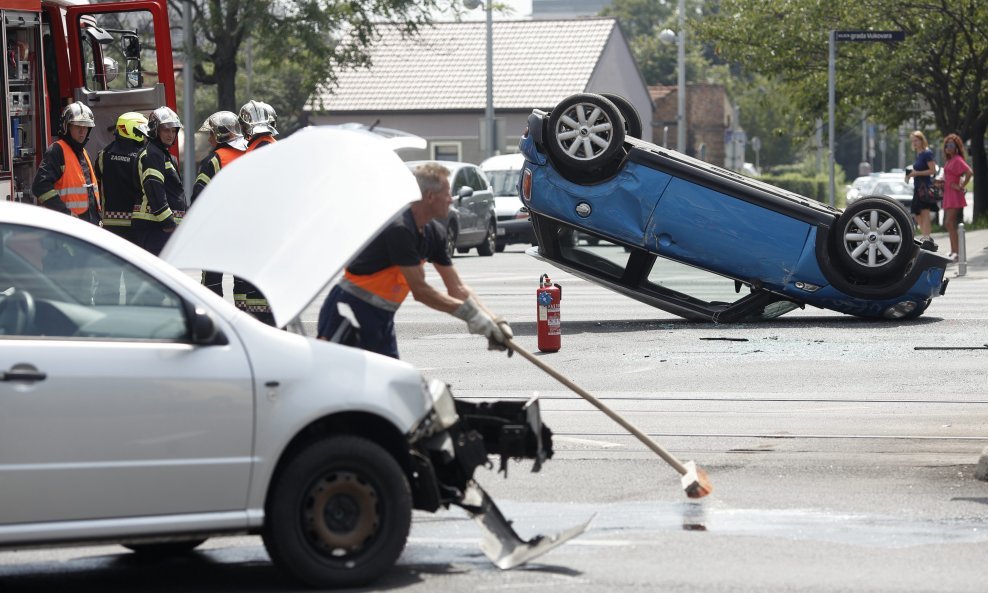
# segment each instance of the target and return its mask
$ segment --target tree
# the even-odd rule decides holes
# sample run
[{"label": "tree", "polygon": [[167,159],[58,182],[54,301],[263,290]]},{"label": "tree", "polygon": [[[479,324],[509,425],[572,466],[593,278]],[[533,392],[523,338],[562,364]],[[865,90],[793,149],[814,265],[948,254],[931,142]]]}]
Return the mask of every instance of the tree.
[{"label": "tree", "polygon": [[[298,114],[318,86],[333,83],[339,70],[369,66],[366,49],[372,42],[379,26],[396,22],[405,33],[411,34],[431,22],[430,12],[448,7],[450,0],[191,0],[196,46],[194,81],[201,85],[216,85],[216,109],[236,111],[247,98],[237,96],[238,75],[243,58],[243,45],[249,37],[254,40],[253,48],[257,55],[257,69],[271,96],[257,96],[278,108],[285,107],[284,113]],[[181,15],[185,1],[168,0],[174,15]],[[287,92],[292,104],[280,105],[273,92]]]},{"label": "tree", "polygon": [[[677,4],[676,0],[615,0],[599,14],[617,18],[628,41],[637,64],[647,85],[675,85],[677,81],[677,45],[663,43],[659,38],[659,32],[665,29],[676,31],[678,27]],[[702,44],[687,41],[687,79],[692,81],[705,80],[717,77],[705,48]],[[686,0],[686,14],[701,14],[703,4],[700,0]]]},{"label": "tree", "polygon": [[935,124],[934,142],[943,134],[955,131],[970,141],[975,183],[974,216],[988,214],[988,166],[984,143],[988,128],[988,12],[982,0],[920,0],[908,4],[892,0],[721,0],[714,15],[693,24],[698,36],[715,45],[718,55],[782,81],[788,100],[808,113],[826,113],[827,93],[828,35],[831,30],[900,30],[906,33],[905,41],[894,43],[839,43],[836,63],[838,120],[850,118],[855,110],[864,108],[879,121],[893,127],[908,122]]}]

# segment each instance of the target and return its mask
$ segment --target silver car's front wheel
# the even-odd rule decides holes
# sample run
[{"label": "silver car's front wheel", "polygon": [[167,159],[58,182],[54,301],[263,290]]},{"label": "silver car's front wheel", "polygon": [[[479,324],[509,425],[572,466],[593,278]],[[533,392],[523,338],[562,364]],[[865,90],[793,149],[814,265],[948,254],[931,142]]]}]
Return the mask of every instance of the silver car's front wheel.
[{"label": "silver car's front wheel", "polygon": [[852,273],[865,276],[876,276],[900,272],[914,252],[912,225],[907,215],[897,203],[890,199],[882,197],[870,197],[855,202],[839,217],[838,228],[841,246],[838,251],[839,256]]}]

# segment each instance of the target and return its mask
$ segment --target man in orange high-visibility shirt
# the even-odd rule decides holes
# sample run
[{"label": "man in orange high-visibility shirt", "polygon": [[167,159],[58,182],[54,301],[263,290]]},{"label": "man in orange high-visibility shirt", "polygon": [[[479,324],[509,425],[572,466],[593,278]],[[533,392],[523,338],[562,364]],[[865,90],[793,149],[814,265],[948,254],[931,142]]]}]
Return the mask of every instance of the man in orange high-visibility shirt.
[{"label": "man in orange high-visibility shirt", "polygon": [[[416,300],[434,309],[451,314],[467,322],[469,331],[487,337],[489,350],[506,350],[505,340],[513,336],[507,322],[493,316],[479,301],[475,294],[459,277],[446,250],[446,231],[440,220],[445,220],[452,202],[448,170],[436,163],[428,163],[417,168],[414,173],[421,192],[421,199],[413,202],[366,247],[346,269],[344,278],[331,291],[321,308],[318,324],[318,338],[331,339],[344,320],[337,309],[337,303],[347,303],[353,311],[360,325],[356,346],[395,358],[399,358],[393,316],[410,291]],[[424,261],[432,262],[447,290],[447,294],[440,293],[426,281]]]},{"label": "man in orange high-visibility shirt", "polygon": [[32,184],[32,191],[41,205],[101,226],[100,201],[93,166],[85,147],[95,123],[93,112],[88,106],[80,102],[70,104],[63,110],[58,133],[59,139],[47,149]]}]

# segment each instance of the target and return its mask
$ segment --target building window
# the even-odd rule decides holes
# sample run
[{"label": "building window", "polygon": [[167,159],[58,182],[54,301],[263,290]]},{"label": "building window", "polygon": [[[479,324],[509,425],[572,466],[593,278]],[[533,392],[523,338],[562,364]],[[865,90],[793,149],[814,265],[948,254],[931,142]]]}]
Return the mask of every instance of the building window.
[{"label": "building window", "polygon": [[432,156],[432,160],[461,161],[462,147],[461,142],[433,142],[431,148]]}]

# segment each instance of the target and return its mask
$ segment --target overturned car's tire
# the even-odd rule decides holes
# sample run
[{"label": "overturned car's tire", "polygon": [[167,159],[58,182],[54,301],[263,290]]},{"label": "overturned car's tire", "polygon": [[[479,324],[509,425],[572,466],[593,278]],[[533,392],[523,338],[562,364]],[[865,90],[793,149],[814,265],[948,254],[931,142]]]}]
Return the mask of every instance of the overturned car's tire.
[{"label": "overturned car's tire", "polygon": [[625,124],[618,107],[609,100],[598,94],[583,93],[567,97],[554,108],[549,117],[545,146],[553,163],[566,178],[581,183],[599,181],[611,176],[619,163],[624,150]]},{"label": "overturned car's tire", "polygon": [[600,94],[612,102],[618,109],[624,120],[626,137],[630,137],[638,139],[642,139],[643,128],[640,116],[635,108],[628,99],[620,95],[605,93]]},{"label": "overturned car's tire", "polygon": [[307,446],[280,471],[270,491],[266,505],[263,538],[265,546],[274,563],[281,569],[312,587],[352,587],[367,584],[392,568],[403,549],[410,529],[412,505],[409,484],[400,466],[392,456],[378,445],[364,438],[346,435],[321,440]]},{"label": "overturned car's tire", "polygon": [[913,225],[908,214],[895,200],[882,196],[869,196],[856,201],[845,210],[838,219],[835,230],[836,256],[852,275],[871,278],[892,276],[901,273],[915,253],[916,247],[913,238]]}]

